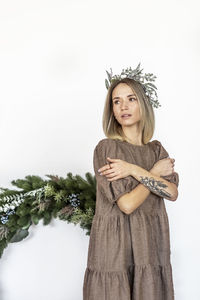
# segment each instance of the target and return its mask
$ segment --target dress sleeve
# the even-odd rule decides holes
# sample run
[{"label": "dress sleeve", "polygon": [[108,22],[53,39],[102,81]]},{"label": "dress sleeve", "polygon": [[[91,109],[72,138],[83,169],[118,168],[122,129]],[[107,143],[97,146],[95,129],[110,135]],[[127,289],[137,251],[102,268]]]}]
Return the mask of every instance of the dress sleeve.
[{"label": "dress sleeve", "polygon": [[127,193],[134,189],[140,182],[137,180],[132,176],[131,175],[124,178],[121,178],[117,180],[112,181],[108,181],[106,176],[104,175],[100,175],[98,171],[98,169],[102,167],[107,164],[108,164],[107,157],[121,159],[126,161],[125,157],[125,153],[123,156],[122,151],[118,152],[116,147],[115,146],[112,142],[112,141],[104,139],[100,141],[97,145],[94,150],[93,159],[93,165],[97,184],[100,191],[108,201],[112,204],[114,204],[120,197],[126,193]]},{"label": "dress sleeve", "polygon": [[[155,140],[155,150],[157,158],[156,161],[169,157],[169,155],[165,148],[163,146],[160,141]],[[179,174],[177,172],[173,172],[172,174],[164,176],[159,176],[170,182],[175,183],[178,188],[179,184]]]}]

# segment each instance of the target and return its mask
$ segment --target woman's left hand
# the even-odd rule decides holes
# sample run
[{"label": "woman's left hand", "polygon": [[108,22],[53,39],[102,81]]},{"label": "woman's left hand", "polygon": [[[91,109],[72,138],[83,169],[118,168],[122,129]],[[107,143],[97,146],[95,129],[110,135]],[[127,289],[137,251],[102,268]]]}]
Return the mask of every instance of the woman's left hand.
[{"label": "woman's left hand", "polygon": [[[131,175],[132,164],[127,162],[120,159],[112,159],[108,157],[107,158],[109,165],[108,164],[100,168],[98,171],[102,176],[104,175],[106,176],[108,181],[111,181],[126,177],[130,175]],[[110,164],[110,169],[109,167]]]}]

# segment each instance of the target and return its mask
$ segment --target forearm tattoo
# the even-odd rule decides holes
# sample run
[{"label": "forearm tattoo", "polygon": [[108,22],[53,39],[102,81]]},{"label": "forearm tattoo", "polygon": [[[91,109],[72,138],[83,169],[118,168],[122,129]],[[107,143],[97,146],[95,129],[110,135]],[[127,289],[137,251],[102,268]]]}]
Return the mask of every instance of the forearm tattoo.
[{"label": "forearm tattoo", "polygon": [[168,186],[161,181],[156,180],[152,177],[146,177],[140,176],[141,180],[141,184],[142,182],[146,187],[151,188],[149,189],[162,197],[167,197],[171,198],[171,194],[166,191],[165,190],[164,188]]}]

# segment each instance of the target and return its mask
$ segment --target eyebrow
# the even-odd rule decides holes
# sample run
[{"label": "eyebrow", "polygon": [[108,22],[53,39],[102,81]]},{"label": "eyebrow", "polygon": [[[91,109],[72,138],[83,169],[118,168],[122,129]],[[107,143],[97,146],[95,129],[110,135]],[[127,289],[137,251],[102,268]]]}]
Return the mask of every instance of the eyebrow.
[{"label": "eyebrow", "polygon": [[[135,94],[131,94],[126,97],[135,96],[137,96]],[[120,99],[120,97],[115,97],[111,100],[117,99]]]}]

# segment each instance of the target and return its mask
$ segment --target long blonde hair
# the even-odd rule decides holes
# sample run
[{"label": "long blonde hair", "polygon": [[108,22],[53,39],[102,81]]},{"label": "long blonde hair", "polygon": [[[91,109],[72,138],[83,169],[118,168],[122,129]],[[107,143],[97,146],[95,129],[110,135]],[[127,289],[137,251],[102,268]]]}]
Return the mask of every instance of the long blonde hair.
[{"label": "long blonde hair", "polygon": [[141,84],[133,79],[128,78],[124,78],[120,80],[117,80],[111,84],[108,90],[104,107],[102,123],[103,123],[103,131],[107,138],[116,139],[123,141],[128,141],[124,134],[121,126],[115,118],[113,113],[112,94],[114,88],[120,83],[125,83],[135,92],[139,102],[140,111],[141,115],[141,119],[139,123],[139,129],[142,133],[142,143],[145,144],[149,142],[153,135],[155,127],[155,120],[154,111],[152,105],[150,104]]}]

